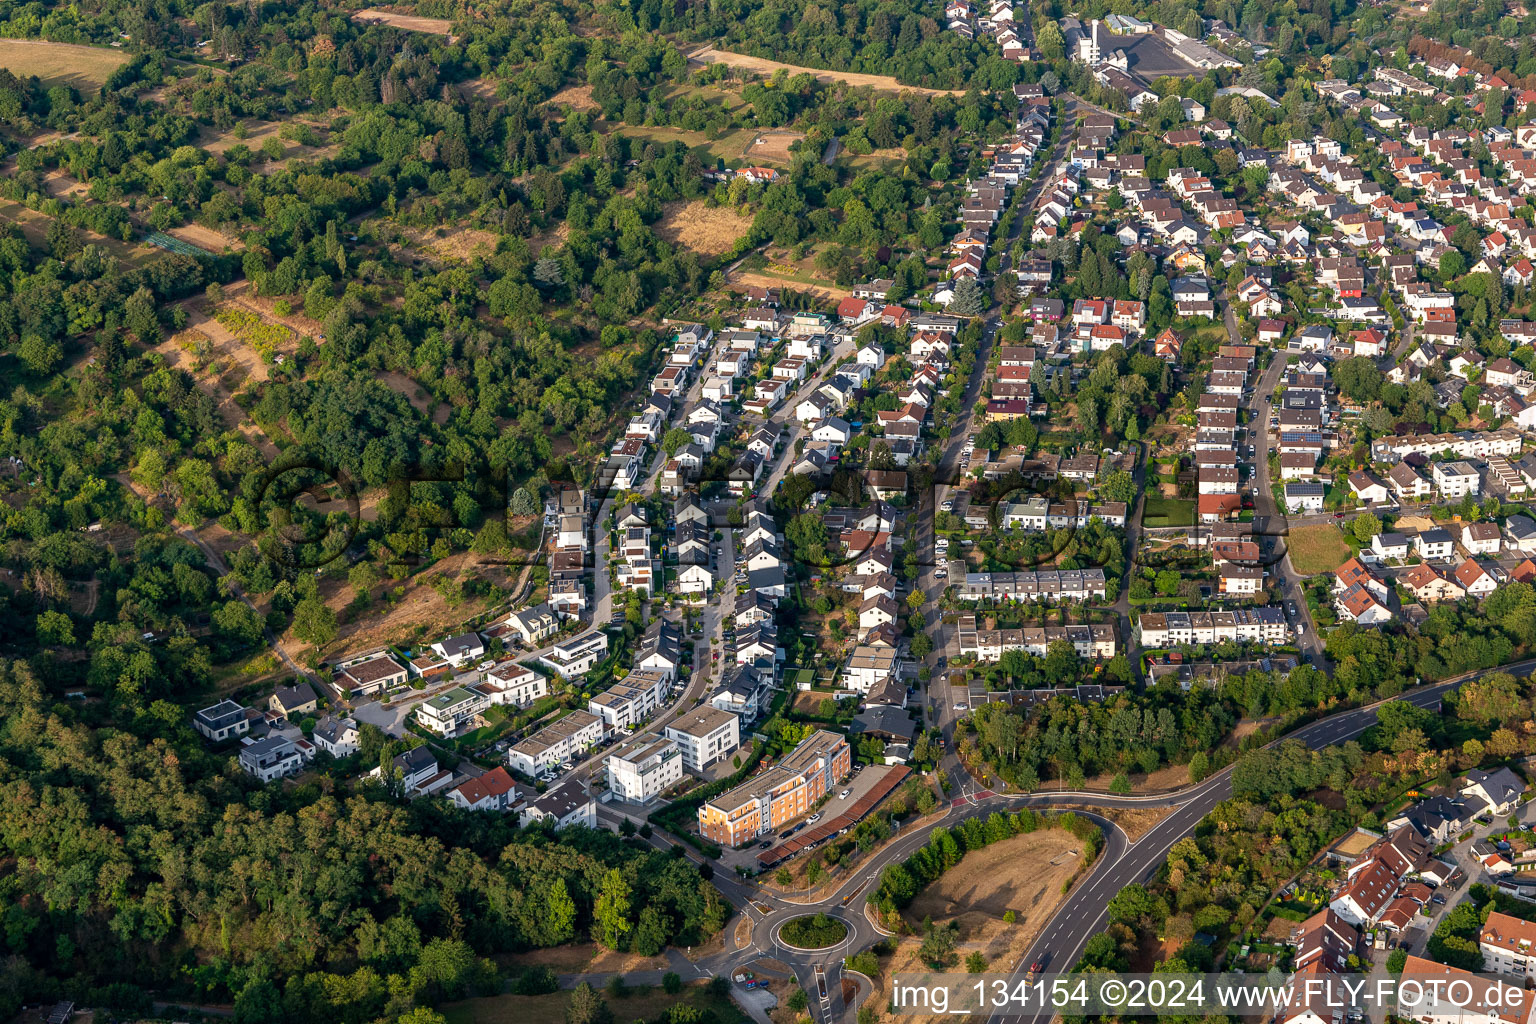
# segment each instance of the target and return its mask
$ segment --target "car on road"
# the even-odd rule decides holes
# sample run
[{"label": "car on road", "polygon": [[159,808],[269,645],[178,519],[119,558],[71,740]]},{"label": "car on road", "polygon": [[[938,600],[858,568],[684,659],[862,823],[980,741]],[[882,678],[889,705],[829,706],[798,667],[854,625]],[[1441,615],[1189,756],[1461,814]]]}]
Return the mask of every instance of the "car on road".
[{"label": "car on road", "polygon": [[1336,519],[1341,519],[1345,518],[1345,513],[1341,512],[1336,512],[1333,517]]},{"label": "car on road", "polygon": [[844,799],[848,798],[851,793],[851,789],[845,788],[840,792],[839,797],[840,799]]},{"label": "car on road", "polygon": [[762,841],[759,845],[760,849],[766,849],[770,848],[773,844],[773,840],[771,838]]}]

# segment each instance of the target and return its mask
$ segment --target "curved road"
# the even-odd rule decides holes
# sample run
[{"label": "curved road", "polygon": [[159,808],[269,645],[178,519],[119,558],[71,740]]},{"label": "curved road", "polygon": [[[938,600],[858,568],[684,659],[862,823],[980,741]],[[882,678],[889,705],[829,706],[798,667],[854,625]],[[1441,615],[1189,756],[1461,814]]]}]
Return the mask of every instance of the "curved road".
[{"label": "curved road", "polygon": [[[738,948],[731,925],[726,950],[697,961],[700,970],[725,976],[765,955],[789,965],[810,997],[809,1008],[817,1021],[839,1021],[857,1008],[843,1004],[840,984],[842,956],[874,946],[884,935],[865,913],[867,892],[886,866],[902,860],[925,842],[935,827],[951,827],[969,818],[1017,808],[1091,804],[1102,808],[1146,806],[1176,809],[1132,844],[1115,824],[1090,810],[1077,810],[1104,829],[1105,845],[1087,878],[1080,882],[1015,967],[1016,971],[1039,959],[1056,970],[1071,970],[1089,937],[1107,927],[1107,902],[1127,884],[1152,880],[1174,844],[1191,834],[1200,820],[1231,794],[1231,765],[1200,783],[1168,794],[1128,796],[1081,792],[993,794],[955,801],[942,817],[901,835],[828,895],[816,901],[799,901],[764,892],[755,885],[733,877],[715,876],[715,885],[753,921],[750,938]],[[1322,718],[1275,741],[1300,740],[1313,750],[1355,740],[1375,722],[1379,702]],[[850,937],[834,949],[811,952],[791,950],[777,941],[778,929],[792,917],[819,912],[848,924]],[[1469,680],[1496,670],[1527,676],[1536,668],[1536,658],[1520,663],[1472,673],[1405,693],[1396,697],[1422,707],[1436,706],[1445,694]],[[1003,1020],[1048,1024],[1049,1015],[1032,1016],[1011,1015]],[[819,999],[823,977],[829,998]],[[652,841],[671,842],[658,832]]]}]

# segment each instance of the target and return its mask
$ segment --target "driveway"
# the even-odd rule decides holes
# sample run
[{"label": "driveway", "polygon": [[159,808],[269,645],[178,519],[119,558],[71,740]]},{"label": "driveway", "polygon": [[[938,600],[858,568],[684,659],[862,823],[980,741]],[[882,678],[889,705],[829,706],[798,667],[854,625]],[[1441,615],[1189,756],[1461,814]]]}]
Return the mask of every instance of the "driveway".
[{"label": "driveway", "polygon": [[416,706],[428,697],[431,691],[423,691],[419,694],[386,706],[378,701],[370,701],[356,707],[352,715],[358,722],[375,725],[388,735],[397,738],[404,736],[406,720]]}]

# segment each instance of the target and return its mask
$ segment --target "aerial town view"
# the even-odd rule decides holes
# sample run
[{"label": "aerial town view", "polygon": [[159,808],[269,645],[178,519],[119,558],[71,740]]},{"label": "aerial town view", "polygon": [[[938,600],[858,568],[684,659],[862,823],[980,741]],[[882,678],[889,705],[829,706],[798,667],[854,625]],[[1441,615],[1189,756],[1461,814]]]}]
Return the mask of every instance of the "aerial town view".
[{"label": "aerial town view", "polygon": [[[0,0],[0,1022],[247,1024],[823,1024],[1116,1022],[1161,1014],[1225,1024],[1536,1024],[1536,497],[1536,18],[1520,0],[710,0],[428,0],[370,7],[367,0]],[[1156,976],[1272,983],[1275,1003],[1174,1009],[1025,998]],[[1316,994],[1358,980],[1393,1001]],[[938,1002],[940,984],[977,995],[961,1009]]]}]

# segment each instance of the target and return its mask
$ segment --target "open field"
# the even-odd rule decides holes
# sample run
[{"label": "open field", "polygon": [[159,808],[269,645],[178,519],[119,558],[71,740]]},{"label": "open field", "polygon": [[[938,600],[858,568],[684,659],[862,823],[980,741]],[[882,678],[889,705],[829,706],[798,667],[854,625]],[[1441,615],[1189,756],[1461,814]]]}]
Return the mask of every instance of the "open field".
[{"label": "open field", "polygon": [[[0,199],[0,219],[17,224],[26,236],[31,245],[45,249],[47,229],[52,220],[49,216],[17,203]],[[126,264],[136,265],[163,254],[157,250],[152,253],[146,248],[102,235],[84,228],[75,228],[76,235],[83,244],[94,244],[104,248]]]},{"label": "open field", "polygon": [[964,95],[964,90],[940,90],[900,84],[894,77],[847,72],[838,72],[792,65],[767,59],[729,52],[706,46],[688,55],[688,60],[702,64],[723,63],[736,68],[769,77],[777,70],[784,69],[791,74],[807,73],[824,82],[833,83],[841,81],[851,86],[898,92],[903,91],[931,95]]},{"label": "open field", "polygon": [[851,295],[850,290],[832,286],[806,282],[794,276],[782,276],[764,272],[751,272],[737,270],[728,275],[728,284],[740,286],[755,286],[771,288],[790,288],[796,291],[816,296],[820,298],[838,301]]},{"label": "open field", "polygon": [[[572,992],[560,991],[538,996],[501,995],[446,1004],[439,1009],[450,1024],[563,1024]],[[636,991],[622,999],[604,995],[616,1018],[642,1020],[654,1018],[676,1005],[685,1004],[714,1012],[715,1018],[723,1022],[735,1022],[744,1016],[728,996],[712,996],[705,992],[703,981],[688,986],[676,996],[668,995],[658,987],[644,993]]]},{"label": "open field", "polygon": [[0,65],[19,77],[37,76],[45,87],[67,85],[82,91],[94,91],[100,88],[109,75],[128,60],[128,54],[114,49],[36,40],[0,39]]},{"label": "open field", "polygon": [[1286,547],[1293,565],[1298,573],[1308,576],[1331,572],[1351,557],[1351,550],[1342,537],[1337,527],[1331,524],[1320,524],[1293,528],[1286,539]]},{"label": "open field", "polygon": [[423,17],[395,12],[379,8],[373,8],[357,12],[353,16],[353,20],[364,23],[378,23],[405,30],[443,36],[451,38],[451,24],[448,20]]},{"label": "open field", "polygon": [[710,206],[702,199],[686,202],[672,202],[665,204],[662,217],[655,224],[656,233],[667,240],[701,253],[712,255],[728,252],[739,238],[746,234],[752,223],[752,219],[727,206]]},{"label": "open field", "polygon": [[466,262],[476,256],[488,257],[494,254],[499,237],[491,232],[481,229],[464,227],[458,228],[443,227],[432,231],[413,231],[409,234],[419,246],[442,260],[459,263]]},{"label": "open field", "polygon": [[570,85],[560,90],[550,97],[548,103],[553,106],[568,106],[578,111],[593,111],[599,109],[598,105],[592,100],[592,91],[590,85]]},{"label": "open field", "polygon": [[1147,494],[1144,505],[1143,526],[1150,528],[1184,526],[1193,525],[1195,518],[1195,502]]},{"label": "open field", "polygon": [[766,131],[758,134],[747,146],[741,156],[752,165],[768,164],[788,165],[791,159],[790,146],[806,137],[804,133],[792,131]]},{"label": "open field", "polygon": [[967,854],[958,864],[921,892],[903,914],[913,928],[920,928],[923,920],[930,917],[936,922],[954,919],[960,924],[960,942],[985,940],[1007,927],[1002,922],[1003,914],[1012,909],[1023,928],[1044,923],[1061,897],[1061,884],[1081,867],[1081,842],[1063,829],[1045,829],[1009,839]]},{"label": "open field", "polygon": [[739,129],[726,132],[718,138],[712,138],[708,133],[663,126],[625,126],[615,128],[617,133],[632,138],[660,144],[682,142],[708,166],[713,166],[716,160],[734,162],[742,159],[756,133],[750,129]]},{"label": "open field", "polygon": [[244,243],[238,239],[227,236],[220,232],[202,225],[193,223],[168,229],[166,233],[214,253],[222,252],[226,247],[238,251],[245,249]]},{"label": "open field", "polygon": [[[1045,923],[1053,917],[1065,897],[1062,886],[1081,866],[1081,842],[1063,830],[1051,829],[1017,836],[966,855],[959,864],[922,892],[904,913],[904,920],[920,934],[902,937],[890,958],[882,958],[881,972],[867,1006],[887,1007],[892,973],[930,970],[919,956],[922,920],[929,914],[936,925],[958,922],[957,963],[974,951],[984,954],[992,971],[1011,971]],[[928,1024],[954,1020],[950,1015],[916,1016],[903,1019]],[[1010,909],[1016,914],[1016,922],[1008,925],[1001,918]]]}]

